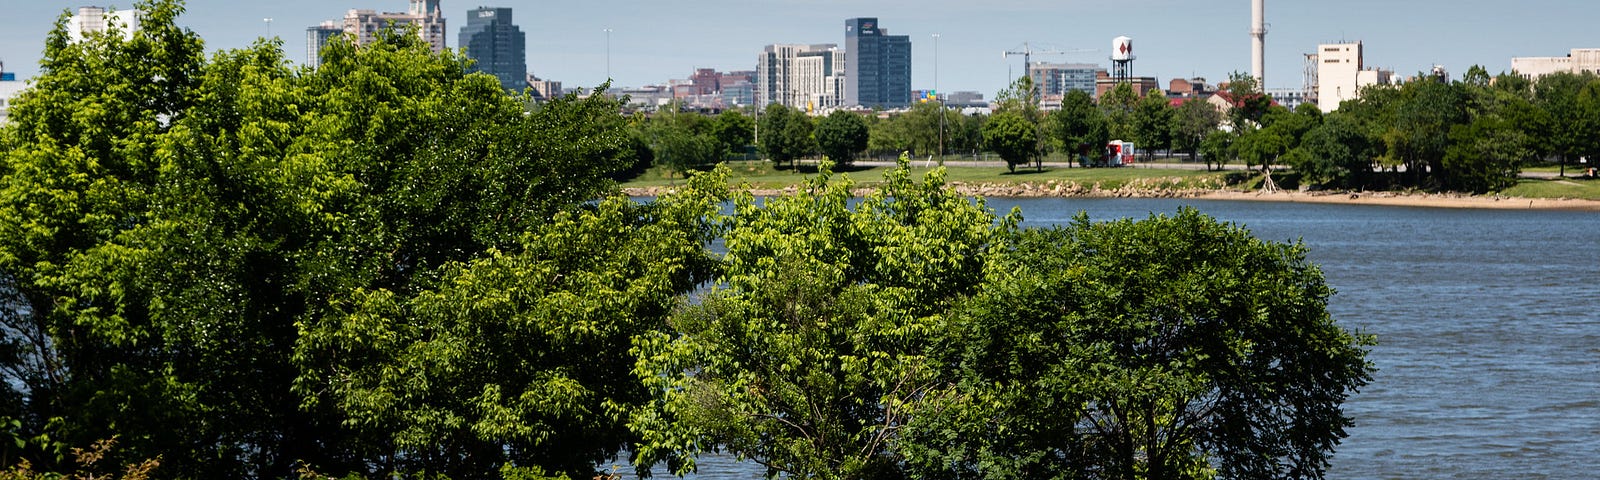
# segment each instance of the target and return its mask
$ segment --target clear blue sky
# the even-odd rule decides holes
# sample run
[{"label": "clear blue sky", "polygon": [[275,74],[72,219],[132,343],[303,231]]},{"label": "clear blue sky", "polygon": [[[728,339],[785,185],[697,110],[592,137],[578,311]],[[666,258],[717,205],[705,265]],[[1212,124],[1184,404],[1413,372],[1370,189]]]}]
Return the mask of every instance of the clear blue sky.
[{"label": "clear blue sky", "polygon": [[[1005,59],[1000,53],[1028,41],[1062,49],[1096,49],[1096,53],[1035,57],[1041,60],[1107,63],[1112,38],[1124,34],[1135,39],[1134,74],[1160,78],[1202,76],[1217,82],[1233,71],[1249,71],[1250,0],[596,0],[572,1],[490,0],[442,0],[453,48],[467,9],[479,6],[513,7],[516,22],[528,35],[528,67],[540,77],[562,81],[568,87],[596,85],[606,77],[606,28],[611,33],[611,73],[619,86],[640,86],[688,76],[694,67],[750,71],[763,45],[774,43],[842,43],[844,18],[874,15],[891,34],[911,35],[914,47],[914,88],[934,87],[934,33],[938,33],[938,86],[941,91],[976,90],[990,97],[1007,83],[1008,74],[1021,75],[1021,58]],[[1600,20],[1600,0],[1267,0],[1267,86],[1299,87],[1304,54],[1321,42],[1364,40],[1367,64],[1410,74],[1440,63],[1458,77],[1469,65],[1482,64],[1493,74],[1509,69],[1512,56],[1561,56],[1574,47],[1600,47],[1593,25]],[[272,35],[282,38],[289,59],[305,61],[305,27],[341,17],[350,7],[404,12],[407,0],[190,0],[181,22],[201,35],[211,50],[241,47],[268,33],[268,16]],[[130,9],[132,0],[5,0],[0,8],[0,59],[22,78],[35,76],[43,38],[60,11],[94,3]]]}]

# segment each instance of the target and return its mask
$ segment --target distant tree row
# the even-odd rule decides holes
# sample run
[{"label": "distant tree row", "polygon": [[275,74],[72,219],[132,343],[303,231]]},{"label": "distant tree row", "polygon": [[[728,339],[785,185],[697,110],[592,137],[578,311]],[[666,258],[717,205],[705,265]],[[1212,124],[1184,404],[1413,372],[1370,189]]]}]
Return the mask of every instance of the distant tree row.
[{"label": "distant tree row", "polygon": [[[862,155],[881,158],[908,152],[917,157],[954,153],[999,155],[1010,168],[1040,162],[1051,153],[1087,163],[1100,157],[1108,140],[1135,141],[1148,162],[1160,150],[1184,153],[1188,159],[1220,167],[1237,162],[1249,167],[1287,165],[1308,185],[1340,189],[1423,188],[1478,192],[1496,191],[1514,185],[1523,166],[1554,161],[1564,169],[1581,158],[1600,157],[1600,77],[1590,74],[1553,74],[1533,82],[1511,73],[1491,78],[1482,67],[1474,67],[1459,81],[1416,80],[1399,86],[1372,86],[1328,116],[1309,103],[1292,111],[1272,104],[1248,75],[1234,74],[1221,96],[1225,112],[1203,99],[1170,100],[1158,90],[1140,98],[1127,83],[1116,87],[1097,101],[1084,91],[1066,93],[1058,110],[1042,111],[1027,77],[999,93],[992,115],[964,115],[933,103],[919,103],[906,112],[882,117],[839,111],[816,120],[796,110],[774,105],[764,110],[758,130],[741,113],[725,113],[713,122],[722,134],[718,142],[685,142],[668,133],[650,133],[658,161],[680,172],[717,163],[723,153],[751,144],[759,130],[761,153],[782,164],[821,153],[844,165]],[[683,124],[691,115],[668,113],[650,121],[651,125]],[[722,128],[729,122],[742,122],[742,128]],[[867,133],[864,145],[858,132],[864,123]],[[697,151],[684,145],[706,145]]]}]

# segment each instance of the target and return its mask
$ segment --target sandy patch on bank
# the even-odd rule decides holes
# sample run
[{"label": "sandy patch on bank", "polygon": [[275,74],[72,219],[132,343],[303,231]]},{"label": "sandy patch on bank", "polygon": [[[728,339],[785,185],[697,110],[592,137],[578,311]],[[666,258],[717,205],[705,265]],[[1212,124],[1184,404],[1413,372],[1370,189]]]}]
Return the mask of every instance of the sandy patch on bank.
[{"label": "sandy patch on bank", "polygon": [[1193,198],[1217,200],[1291,202],[1354,205],[1369,205],[1438,208],[1512,209],[1523,210],[1555,210],[1600,211],[1600,201],[1575,199],[1537,199],[1496,196],[1492,195],[1476,196],[1452,194],[1426,194],[1381,192],[1353,193],[1298,192],[1282,191],[1274,193],[1229,191],[1212,191],[1197,195]]}]

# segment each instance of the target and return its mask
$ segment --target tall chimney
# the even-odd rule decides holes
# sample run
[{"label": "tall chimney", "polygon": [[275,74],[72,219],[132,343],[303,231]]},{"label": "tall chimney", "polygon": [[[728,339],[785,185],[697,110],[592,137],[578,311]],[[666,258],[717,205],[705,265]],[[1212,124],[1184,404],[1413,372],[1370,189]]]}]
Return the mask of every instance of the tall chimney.
[{"label": "tall chimney", "polygon": [[1252,28],[1250,32],[1252,39],[1252,75],[1256,80],[1258,88],[1264,92],[1266,88],[1264,81],[1264,57],[1266,29],[1265,20],[1265,0],[1252,0]]}]

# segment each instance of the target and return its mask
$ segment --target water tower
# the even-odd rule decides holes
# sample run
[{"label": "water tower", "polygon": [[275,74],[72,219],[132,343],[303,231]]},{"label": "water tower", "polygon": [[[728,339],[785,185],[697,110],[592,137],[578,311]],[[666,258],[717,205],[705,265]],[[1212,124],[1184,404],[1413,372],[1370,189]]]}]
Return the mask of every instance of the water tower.
[{"label": "water tower", "polygon": [[1119,83],[1131,82],[1132,78],[1131,64],[1136,57],[1133,54],[1132,38],[1125,36],[1119,36],[1114,39],[1110,59],[1113,65],[1112,74],[1113,79]]}]

